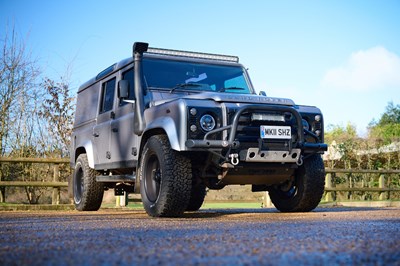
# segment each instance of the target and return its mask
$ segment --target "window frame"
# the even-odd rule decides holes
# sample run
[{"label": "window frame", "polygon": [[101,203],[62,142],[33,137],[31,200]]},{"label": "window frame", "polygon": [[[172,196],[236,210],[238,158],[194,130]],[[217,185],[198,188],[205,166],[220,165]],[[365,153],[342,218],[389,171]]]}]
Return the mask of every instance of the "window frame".
[{"label": "window frame", "polygon": [[[125,99],[128,100],[134,100],[134,67],[131,67],[121,73],[121,80],[128,80],[129,83],[128,98]],[[126,102],[121,99],[119,99],[119,103],[118,106],[121,107],[122,107],[129,103],[127,102]],[[132,78],[131,80],[127,79],[125,79],[125,75],[131,71],[132,73]]]},{"label": "window frame", "polygon": [[[116,87],[116,77],[114,77],[102,83],[101,97],[99,112],[99,114],[102,114],[113,110],[114,106],[114,102]],[[112,82],[114,82],[113,90],[111,100],[106,103],[110,103],[110,108],[108,109],[105,108],[107,93],[107,92],[112,88],[107,86]]]}]

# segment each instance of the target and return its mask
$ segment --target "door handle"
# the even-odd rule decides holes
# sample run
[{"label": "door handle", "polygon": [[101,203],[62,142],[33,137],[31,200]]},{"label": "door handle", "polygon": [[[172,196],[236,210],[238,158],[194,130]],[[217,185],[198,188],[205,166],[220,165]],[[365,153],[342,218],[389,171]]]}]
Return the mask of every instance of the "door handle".
[{"label": "door handle", "polygon": [[99,133],[95,132],[93,134],[94,137],[99,137]]},{"label": "door handle", "polygon": [[118,132],[118,128],[112,128],[112,132],[117,133]]}]

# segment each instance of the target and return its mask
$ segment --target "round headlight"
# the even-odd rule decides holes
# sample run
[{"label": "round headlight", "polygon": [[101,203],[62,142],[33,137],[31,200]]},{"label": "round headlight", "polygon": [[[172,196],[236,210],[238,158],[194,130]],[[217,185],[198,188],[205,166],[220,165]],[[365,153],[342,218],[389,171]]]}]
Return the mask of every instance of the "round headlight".
[{"label": "round headlight", "polygon": [[210,131],[214,129],[216,125],[216,123],[214,117],[208,114],[206,114],[202,116],[200,120],[200,125],[202,129],[206,131]]}]

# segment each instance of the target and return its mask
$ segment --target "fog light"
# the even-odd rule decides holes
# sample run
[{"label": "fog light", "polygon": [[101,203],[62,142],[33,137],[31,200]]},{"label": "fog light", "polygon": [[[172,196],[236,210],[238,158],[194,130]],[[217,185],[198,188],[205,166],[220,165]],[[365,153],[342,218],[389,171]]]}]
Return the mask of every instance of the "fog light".
[{"label": "fog light", "polygon": [[196,132],[197,130],[197,126],[196,125],[192,125],[191,124],[190,129],[192,132]]},{"label": "fog light", "polygon": [[191,108],[190,110],[190,114],[194,116],[197,114],[197,110],[195,108]]},{"label": "fog light", "polygon": [[320,130],[316,130],[315,133],[318,137],[319,136],[321,135],[321,131]]}]

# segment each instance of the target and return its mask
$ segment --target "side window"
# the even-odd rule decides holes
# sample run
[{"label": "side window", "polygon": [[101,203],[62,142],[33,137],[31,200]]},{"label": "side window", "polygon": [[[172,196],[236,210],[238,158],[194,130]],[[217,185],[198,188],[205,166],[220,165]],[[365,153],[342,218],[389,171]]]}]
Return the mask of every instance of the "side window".
[{"label": "side window", "polygon": [[114,78],[110,80],[104,83],[103,82],[102,91],[102,100],[100,108],[100,113],[103,113],[112,110],[113,106],[114,96],[115,92],[116,78]]},{"label": "side window", "polygon": [[[127,80],[129,84],[129,94],[127,99],[132,100],[134,99],[134,69],[132,68],[122,73],[122,78],[123,80]],[[126,104],[128,103],[126,102],[122,102],[124,101],[120,100],[119,105],[122,106]]]}]

